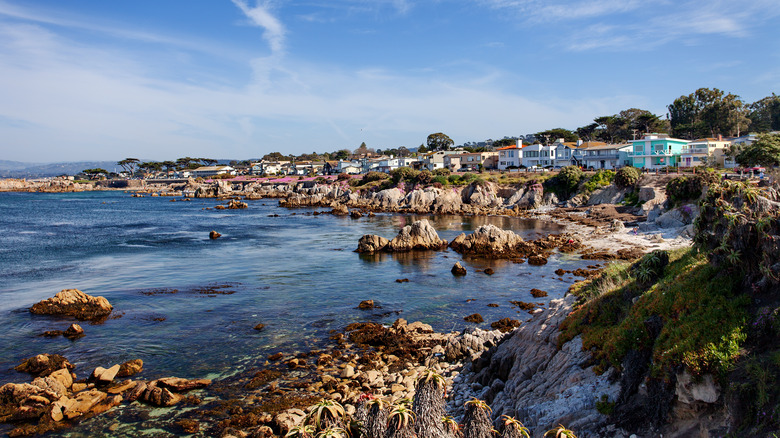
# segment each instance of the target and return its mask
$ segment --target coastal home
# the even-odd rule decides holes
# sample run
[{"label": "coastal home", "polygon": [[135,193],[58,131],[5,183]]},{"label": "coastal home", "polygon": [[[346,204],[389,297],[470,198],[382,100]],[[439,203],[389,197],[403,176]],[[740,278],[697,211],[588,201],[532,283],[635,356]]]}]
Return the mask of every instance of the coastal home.
[{"label": "coastal home", "polygon": [[550,167],[554,165],[556,150],[556,146],[552,145],[543,145],[538,143],[522,147],[522,161],[521,165],[526,168],[539,168]]},{"label": "coastal home", "polygon": [[424,170],[425,169],[431,171],[444,168],[444,157],[448,155],[458,155],[463,151],[436,151],[425,154],[420,160],[419,168]]},{"label": "coastal home", "polygon": [[202,177],[204,178],[221,174],[225,174],[236,175],[235,169],[230,166],[206,166],[190,170],[190,176],[197,178],[198,177]]},{"label": "coastal home", "polygon": [[355,174],[360,174],[362,170],[362,165],[360,161],[351,161],[339,160],[337,168],[337,173],[344,173],[352,175]]},{"label": "coastal home", "polygon": [[497,168],[500,170],[512,169],[519,168],[521,164],[521,155],[522,149],[515,145],[499,148],[496,150],[498,154],[498,159]]},{"label": "coastal home", "polygon": [[[749,134],[733,138],[730,139],[730,145],[729,149],[740,149],[740,148],[751,144],[757,140],[757,133],[749,133]],[[738,167],[734,156],[725,156],[724,159],[724,167],[728,169]]]},{"label": "coastal home", "polygon": [[553,166],[560,168],[572,165],[578,166],[582,166],[582,152],[579,148],[583,142],[580,140],[576,142],[565,142],[562,138],[557,140],[552,144],[555,148]]},{"label": "coastal home", "polygon": [[444,157],[444,167],[454,172],[457,171],[461,168],[461,164],[462,154],[458,154],[456,155],[448,155]]},{"label": "coastal home", "polygon": [[415,159],[410,157],[386,157],[380,160],[376,170],[381,171],[379,172],[389,173],[398,168],[403,167],[407,167],[411,166]]},{"label": "coastal home", "polygon": [[321,173],[325,163],[323,162],[299,161],[301,162],[293,162],[291,166],[291,174],[301,176],[322,174]]},{"label": "coastal home", "polygon": [[730,140],[725,140],[720,136],[717,138],[706,138],[694,140],[683,147],[680,162],[680,167],[716,166],[725,167],[726,152],[731,144]]},{"label": "coastal home", "polygon": [[632,145],[627,143],[623,144],[610,144],[599,142],[585,142],[578,149],[583,153],[582,158],[582,166],[589,169],[608,169],[613,170],[631,164],[629,153],[632,149]]},{"label": "coastal home", "polygon": [[477,171],[481,168],[487,170],[498,168],[499,152],[493,151],[482,152],[466,153],[460,154],[460,171]]},{"label": "coastal home", "polygon": [[632,148],[629,154],[633,166],[639,168],[654,169],[677,166],[679,162],[683,147],[689,143],[687,140],[671,138],[668,134],[650,133],[646,133],[642,139],[630,140]]},{"label": "coastal home", "polygon": [[291,163],[288,161],[270,161],[262,160],[258,163],[255,163],[252,167],[252,173],[256,175],[260,175],[264,174],[271,175],[279,175],[286,174],[285,166],[289,165]]}]

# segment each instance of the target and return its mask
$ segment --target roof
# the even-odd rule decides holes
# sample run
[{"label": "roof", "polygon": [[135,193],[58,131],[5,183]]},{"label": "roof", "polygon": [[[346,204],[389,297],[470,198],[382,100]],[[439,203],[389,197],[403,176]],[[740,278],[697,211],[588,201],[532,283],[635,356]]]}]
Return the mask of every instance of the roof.
[{"label": "roof", "polygon": [[588,143],[584,143],[580,147],[580,149],[593,150],[600,150],[617,149],[629,146],[632,146],[628,143],[618,144],[609,144],[601,142],[590,142]]},{"label": "roof", "polygon": [[191,171],[198,171],[203,172],[212,171],[216,171],[228,169],[233,169],[232,167],[228,166],[206,166],[204,167],[200,167],[195,169],[191,169]]},{"label": "roof", "polygon": [[513,149],[517,149],[517,146],[515,145],[510,145],[512,146],[508,146],[495,149],[498,151],[503,150]]}]

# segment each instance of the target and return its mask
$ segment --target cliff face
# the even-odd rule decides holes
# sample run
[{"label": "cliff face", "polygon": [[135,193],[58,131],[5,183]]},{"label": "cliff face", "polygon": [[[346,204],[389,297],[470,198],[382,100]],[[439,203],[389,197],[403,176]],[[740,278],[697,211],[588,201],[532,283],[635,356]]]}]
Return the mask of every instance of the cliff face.
[{"label": "cliff face", "polygon": [[530,321],[517,329],[497,347],[485,353],[473,363],[453,391],[458,397],[453,403],[454,411],[471,397],[477,397],[490,403],[493,410],[493,420],[498,421],[502,415],[512,416],[520,420],[532,431],[534,436],[542,436],[544,432],[559,424],[576,431],[580,437],[599,436],[600,431],[608,422],[608,417],[598,412],[595,403],[605,397],[609,400],[615,400],[620,392],[620,383],[612,381],[614,370],[597,376],[593,366],[589,366],[589,353],[582,350],[582,340],[578,337],[558,348],[558,326],[570,311],[575,297],[569,296],[563,299],[552,300],[547,310],[534,316]]},{"label": "cliff face", "polygon": [[74,183],[73,181],[61,180],[37,181],[30,181],[19,179],[0,179],[0,192],[48,192],[53,193],[86,191],[96,189],[91,183]]}]

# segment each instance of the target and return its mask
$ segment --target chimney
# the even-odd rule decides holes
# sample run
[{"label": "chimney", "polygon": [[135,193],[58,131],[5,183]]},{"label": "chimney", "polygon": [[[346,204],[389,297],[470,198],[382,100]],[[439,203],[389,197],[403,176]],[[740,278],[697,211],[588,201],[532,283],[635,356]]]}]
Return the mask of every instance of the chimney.
[{"label": "chimney", "polygon": [[718,141],[722,141],[722,134],[719,134],[718,137]]}]

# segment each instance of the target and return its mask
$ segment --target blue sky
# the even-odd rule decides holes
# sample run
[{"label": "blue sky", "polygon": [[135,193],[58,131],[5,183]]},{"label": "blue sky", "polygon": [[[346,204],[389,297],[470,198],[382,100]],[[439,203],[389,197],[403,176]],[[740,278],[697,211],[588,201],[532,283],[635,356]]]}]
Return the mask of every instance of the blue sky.
[{"label": "blue sky", "polygon": [[421,145],[429,133],[445,132],[458,144],[561,127],[572,129],[589,124],[593,118],[636,106],[663,115],[671,101],[700,87],[716,87],[752,102],[780,90],[780,9],[776,0],[315,0],[116,0],[0,0],[0,159],[35,162],[120,159],[130,157],[162,161],[187,156],[244,159],[272,152],[301,153],[354,149],[364,142],[375,148]]}]

